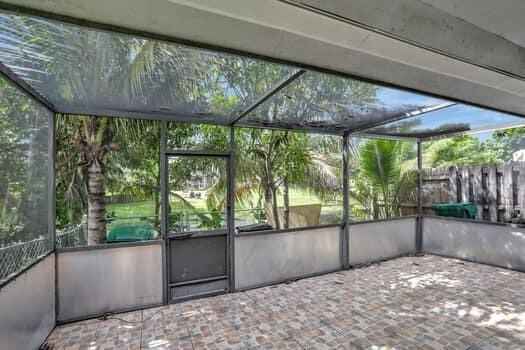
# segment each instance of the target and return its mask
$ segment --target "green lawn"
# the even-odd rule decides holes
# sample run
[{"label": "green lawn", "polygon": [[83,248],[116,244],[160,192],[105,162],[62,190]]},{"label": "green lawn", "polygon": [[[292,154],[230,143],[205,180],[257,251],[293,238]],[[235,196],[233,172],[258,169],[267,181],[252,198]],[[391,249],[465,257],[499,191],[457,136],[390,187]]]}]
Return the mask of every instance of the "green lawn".
[{"label": "green lawn", "polygon": [[[136,202],[112,204],[107,204],[107,213],[114,214],[117,218],[150,216],[154,216],[155,211],[153,201],[146,201],[144,202]],[[290,205],[300,205],[321,203],[320,199],[316,196],[305,191],[296,189],[291,189],[290,194]],[[199,199],[186,197],[185,199],[194,207],[204,212],[207,212],[206,201],[205,197]],[[257,203],[257,199],[255,195],[251,198],[244,201],[244,205],[237,205],[236,210],[250,209],[249,202]],[[278,205],[282,206],[283,204],[282,194],[278,200]],[[240,212],[238,216],[250,215],[246,212]],[[178,206],[178,205],[172,202],[172,208]]]},{"label": "green lawn", "polygon": [[117,217],[131,217],[154,216],[155,214],[154,201],[145,201],[143,202],[136,202],[112,204],[109,204],[105,207],[108,213]]}]

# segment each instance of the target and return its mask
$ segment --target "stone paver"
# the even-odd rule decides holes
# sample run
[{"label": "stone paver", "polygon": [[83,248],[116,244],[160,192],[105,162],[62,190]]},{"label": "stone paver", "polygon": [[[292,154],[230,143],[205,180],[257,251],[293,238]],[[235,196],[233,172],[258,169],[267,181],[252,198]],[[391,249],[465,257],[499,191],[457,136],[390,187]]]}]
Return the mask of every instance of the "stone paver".
[{"label": "stone paver", "polygon": [[365,267],[338,272],[278,285],[155,308],[115,315],[103,320],[95,319],[59,326],[49,336],[48,343],[54,349],[310,349],[464,349],[472,350],[491,349],[525,349],[525,273],[451,259],[427,255],[419,257],[404,257]]}]

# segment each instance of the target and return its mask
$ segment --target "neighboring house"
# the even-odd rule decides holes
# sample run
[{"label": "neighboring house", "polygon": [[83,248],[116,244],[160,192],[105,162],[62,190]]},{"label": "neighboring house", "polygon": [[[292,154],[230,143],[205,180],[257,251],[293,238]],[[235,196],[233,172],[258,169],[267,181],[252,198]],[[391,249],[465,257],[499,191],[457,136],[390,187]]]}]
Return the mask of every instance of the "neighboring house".
[{"label": "neighboring house", "polygon": [[513,153],[513,161],[525,161],[525,149],[521,149]]},{"label": "neighboring house", "polygon": [[205,174],[201,172],[195,172],[192,176],[190,180],[185,183],[185,191],[198,191],[207,190],[214,185],[217,181],[217,176],[213,175]]}]

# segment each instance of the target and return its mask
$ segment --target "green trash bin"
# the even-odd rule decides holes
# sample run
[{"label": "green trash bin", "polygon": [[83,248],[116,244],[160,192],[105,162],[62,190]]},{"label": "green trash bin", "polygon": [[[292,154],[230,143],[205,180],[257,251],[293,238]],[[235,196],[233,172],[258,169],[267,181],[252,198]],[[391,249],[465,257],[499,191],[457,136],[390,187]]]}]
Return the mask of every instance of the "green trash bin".
[{"label": "green trash bin", "polygon": [[470,219],[476,219],[478,211],[476,205],[473,203],[449,203],[445,204],[436,204],[432,205],[432,209],[434,210],[437,216],[452,217]]},{"label": "green trash bin", "polygon": [[152,225],[148,224],[125,224],[114,228],[110,231],[105,242],[110,243],[133,242],[147,240],[152,240],[154,237],[154,229]]}]

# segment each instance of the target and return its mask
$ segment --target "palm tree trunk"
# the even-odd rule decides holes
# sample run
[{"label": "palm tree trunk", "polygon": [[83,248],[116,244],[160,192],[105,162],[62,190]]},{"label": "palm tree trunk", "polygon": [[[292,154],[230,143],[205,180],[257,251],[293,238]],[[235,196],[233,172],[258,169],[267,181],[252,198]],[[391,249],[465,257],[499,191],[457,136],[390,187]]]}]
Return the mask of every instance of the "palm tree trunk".
[{"label": "palm tree trunk", "polygon": [[376,194],[374,194],[372,200],[372,205],[373,219],[375,220],[379,219],[380,215],[379,210],[380,212],[379,206],[378,199]]},{"label": "palm tree trunk", "polygon": [[[274,215],[273,206],[273,195],[270,186],[264,186],[264,208],[268,223],[273,224],[271,225],[276,226],[276,223]],[[276,228],[278,227],[273,227]]]},{"label": "palm tree trunk", "polygon": [[390,218],[391,216],[390,203],[390,199],[388,195],[388,190],[387,185],[384,185],[382,189],[383,194],[384,208],[385,214],[385,218]]},{"label": "palm tree trunk", "polygon": [[274,228],[278,229],[281,228],[280,222],[278,209],[277,202],[277,190],[274,185],[273,187],[272,185],[272,191],[271,189],[272,195],[272,206],[273,214],[275,222],[276,227]]},{"label": "palm tree trunk", "polygon": [[284,205],[283,218],[283,226],[285,229],[289,228],[290,215],[289,196],[289,184],[286,178],[283,183],[283,201]]},{"label": "palm tree trunk", "polygon": [[88,209],[87,223],[88,231],[88,245],[103,244],[106,238],[106,218],[104,180],[101,165],[98,160],[94,160],[87,170]]}]

